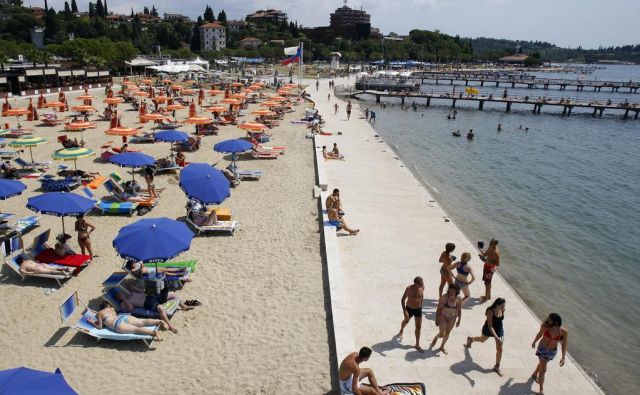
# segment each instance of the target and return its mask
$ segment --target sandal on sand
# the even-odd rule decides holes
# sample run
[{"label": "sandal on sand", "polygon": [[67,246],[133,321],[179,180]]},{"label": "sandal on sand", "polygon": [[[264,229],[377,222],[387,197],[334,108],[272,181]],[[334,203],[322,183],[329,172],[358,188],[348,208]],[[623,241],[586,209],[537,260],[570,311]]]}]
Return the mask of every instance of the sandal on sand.
[{"label": "sandal on sand", "polygon": [[197,300],[187,300],[185,303],[185,305],[190,306],[201,306],[202,304],[203,303]]},{"label": "sandal on sand", "polygon": [[467,337],[466,348],[471,348],[472,340],[472,338],[471,337]]}]

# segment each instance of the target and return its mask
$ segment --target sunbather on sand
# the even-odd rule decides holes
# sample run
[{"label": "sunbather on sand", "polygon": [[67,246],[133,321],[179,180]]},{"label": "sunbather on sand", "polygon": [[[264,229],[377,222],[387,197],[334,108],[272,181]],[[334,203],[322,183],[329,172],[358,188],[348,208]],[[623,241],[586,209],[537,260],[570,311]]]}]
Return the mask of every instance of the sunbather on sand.
[{"label": "sunbather on sand", "polygon": [[119,292],[115,293],[115,298],[120,302],[122,311],[130,313],[136,308],[143,308],[152,311],[156,311],[162,321],[166,324],[165,327],[175,333],[179,332],[176,327],[170,323],[167,313],[162,304],[170,300],[178,300],[181,309],[187,311],[192,309],[192,307],[187,306],[179,300],[175,293],[168,291],[169,287],[165,287],[161,293],[157,295],[147,295],[140,293],[130,293],[129,295]]},{"label": "sunbather on sand", "polygon": [[[126,268],[135,276],[139,278],[143,277],[145,275],[151,275],[156,274],[156,268],[150,268],[146,267],[140,262],[136,262],[131,260],[126,262]],[[167,276],[175,277],[179,277],[184,276],[185,272],[184,268],[168,267],[161,267],[157,268],[157,272],[163,273]]]},{"label": "sunbather on sand", "polygon": [[142,319],[126,314],[118,314],[115,309],[106,302],[100,303],[100,309],[97,314],[97,319],[93,320],[89,319],[88,322],[96,328],[101,330],[104,326],[117,333],[124,333],[154,336],[159,341],[163,340],[159,336],[157,331],[146,328],[146,326],[157,325],[162,325],[164,329],[168,329],[166,323],[158,319]]},{"label": "sunbather on sand", "polygon": [[201,226],[209,226],[218,224],[216,211],[215,209],[208,213],[202,210],[194,210],[189,213],[191,219],[196,225]]},{"label": "sunbather on sand", "polygon": [[75,254],[71,248],[66,242],[72,238],[69,234],[61,234],[56,237],[57,242],[54,248],[56,255],[63,257],[68,255]]},{"label": "sunbather on sand", "polygon": [[344,230],[348,232],[352,235],[357,235],[360,230],[358,229],[353,229],[349,228],[344,219],[340,216],[335,208],[328,208],[328,216],[330,224],[336,227],[337,230]]},{"label": "sunbather on sand", "polygon": [[70,276],[70,268],[56,268],[44,263],[39,263],[31,260],[27,260],[20,256],[16,258],[16,263],[18,263],[20,267],[19,272],[24,275],[42,274],[59,275]]}]

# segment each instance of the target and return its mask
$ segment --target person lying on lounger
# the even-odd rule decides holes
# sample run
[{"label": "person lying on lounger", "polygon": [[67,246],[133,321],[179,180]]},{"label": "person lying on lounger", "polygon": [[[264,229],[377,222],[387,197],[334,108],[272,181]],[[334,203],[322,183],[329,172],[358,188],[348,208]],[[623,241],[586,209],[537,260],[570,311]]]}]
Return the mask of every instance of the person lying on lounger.
[{"label": "person lying on lounger", "polygon": [[218,224],[216,210],[213,210],[209,213],[203,209],[201,210],[192,210],[189,214],[191,220],[198,226],[209,226]]},{"label": "person lying on lounger", "polygon": [[192,307],[187,306],[179,300],[175,293],[169,292],[169,288],[165,286],[159,295],[147,295],[140,293],[130,293],[128,296],[120,292],[116,292],[115,297],[121,304],[120,309],[125,312],[130,313],[136,308],[144,308],[144,309],[157,312],[161,320],[166,324],[165,327],[175,333],[179,332],[176,327],[170,323],[167,313],[162,304],[166,303],[169,300],[178,300],[181,309],[187,311],[192,309]]},{"label": "person lying on lounger", "polygon": [[[130,260],[125,263],[127,269],[136,277],[141,278],[146,275],[152,276],[156,273],[156,267],[145,267],[141,262],[137,262]],[[167,276],[172,277],[179,277],[184,276],[185,272],[184,268],[168,267],[161,267],[157,268],[157,272],[163,273]]]},{"label": "person lying on lounger", "polygon": [[25,259],[19,255],[16,259],[16,263],[18,263],[20,267],[20,273],[27,276],[37,274],[62,275],[69,277],[70,275],[70,268],[59,268],[53,267],[47,264]]},{"label": "person lying on lounger", "polygon": [[5,161],[1,166],[2,173],[5,178],[20,178],[17,173],[17,169],[13,166],[11,164],[9,161]]},{"label": "person lying on lounger", "polygon": [[162,340],[159,336],[157,331],[146,328],[148,326],[162,325],[165,330],[168,329],[167,324],[163,321],[159,319],[142,319],[134,317],[129,314],[118,314],[115,309],[106,302],[101,302],[96,320],[89,319],[88,322],[96,328],[101,329],[105,327],[117,333],[126,334],[137,334],[153,336],[158,341]]}]

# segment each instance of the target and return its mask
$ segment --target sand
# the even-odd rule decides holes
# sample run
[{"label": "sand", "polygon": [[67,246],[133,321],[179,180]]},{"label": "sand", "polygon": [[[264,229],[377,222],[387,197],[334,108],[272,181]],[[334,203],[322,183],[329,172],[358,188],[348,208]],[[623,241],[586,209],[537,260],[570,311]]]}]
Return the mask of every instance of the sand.
[{"label": "sand", "polygon": [[[148,349],[140,342],[100,342],[61,325],[57,305],[76,289],[81,299],[95,309],[100,300],[100,283],[111,273],[120,269],[122,264],[111,244],[119,229],[141,218],[165,216],[176,219],[184,218],[186,197],[179,188],[177,175],[161,174],[156,177],[156,188],[165,188],[159,206],[143,217],[89,215],[87,219],[98,227],[91,237],[97,256],[90,266],[51,295],[44,295],[48,287],[58,288],[53,280],[31,278],[22,283],[16,274],[4,267],[0,279],[0,297],[3,301],[0,322],[0,369],[22,366],[52,371],[59,366],[73,388],[84,394],[137,392],[142,393],[323,393],[331,390],[330,355],[316,201],[313,197],[314,176],[312,142],[304,138],[306,127],[290,124],[287,120],[300,118],[307,105],[301,104],[274,132],[273,144],[287,146],[286,154],[276,160],[244,160],[239,162],[240,169],[261,169],[265,173],[261,180],[242,182],[222,205],[235,208],[240,227],[234,236],[201,236],[193,239],[190,250],[180,255],[179,259],[196,259],[200,262],[192,280],[179,294],[185,299],[199,299],[204,305],[188,312],[177,312],[171,322],[180,330],[178,334],[163,332],[163,341]],[[210,149],[217,141],[244,136],[244,132],[232,126],[222,128],[219,136],[204,137],[200,151],[186,154],[188,161],[227,164],[229,158]],[[28,197],[39,194],[39,181],[23,179],[28,188],[22,195],[0,202],[0,210],[23,216],[34,214],[24,206]],[[52,153],[62,147],[55,141],[63,127],[36,127],[36,135],[50,139],[48,144],[34,148],[34,160],[50,161]],[[84,134],[89,147],[99,152],[102,144],[113,139],[118,145],[121,138],[104,134],[109,123],[99,121],[99,127]],[[92,157],[78,160],[78,168],[108,174],[116,169],[127,178],[126,170]],[[40,231],[51,228],[53,236],[61,231],[60,218],[44,215],[40,227],[23,236],[27,245]],[[169,154],[169,143],[132,145],[157,158]],[[137,112],[123,111],[123,126],[137,126]],[[91,90],[91,94],[98,97],[96,106],[102,111],[103,90]],[[10,99],[11,105],[26,106],[27,101]],[[74,94],[67,94],[70,105],[78,103]],[[177,117],[184,119],[188,110],[180,110]],[[1,120],[15,126],[15,117]],[[67,230],[72,229],[73,219],[66,219]],[[33,123],[22,120],[23,127],[32,127]],[[194,127],[186,124],[183,130],[192,132]],[[75,237],[69,244],[78,250]],[[105,194],[104,188],[99,188],[98,197]],[[128,103],[119,107],[128,110]]]}]

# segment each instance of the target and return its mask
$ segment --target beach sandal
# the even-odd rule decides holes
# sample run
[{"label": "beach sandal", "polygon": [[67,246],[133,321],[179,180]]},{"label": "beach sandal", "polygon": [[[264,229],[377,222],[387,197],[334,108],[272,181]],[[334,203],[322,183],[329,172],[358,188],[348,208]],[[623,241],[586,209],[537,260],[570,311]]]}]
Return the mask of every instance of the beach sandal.
[{"label": "beach sandal", "polygon": [[471,337],[467,337],[467,340],[465,346],[467,348],[471,348],[472,343],[472,339]]},{"label": "beach sandal", "polygon": [[197,300],[187,300],[185,303],[185,305],[190,306],[201,306],[202,304],[203,303]]}]

